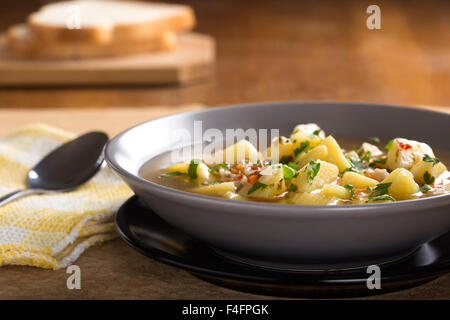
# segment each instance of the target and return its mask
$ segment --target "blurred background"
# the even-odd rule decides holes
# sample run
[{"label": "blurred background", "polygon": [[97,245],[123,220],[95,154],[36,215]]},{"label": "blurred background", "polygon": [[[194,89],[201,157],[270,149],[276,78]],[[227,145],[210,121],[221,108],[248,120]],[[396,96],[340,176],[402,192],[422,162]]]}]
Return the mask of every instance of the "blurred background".
[{"label": "blurred background", "polygon": [[[114,86],[30,88],[0,88],[0,108],[51,108],[118,107],[199,103],[210,105],[220,105],[247,102],[282,100],[321,100],[364,101],[410,105],[450,105],[450,1],[356,1],[222,0],[165,1],[190,5],[194,8],[197,19],[196,31],[214,36],[217,42],[217,60],[214,74],[209,80],[183,86]],[[41,6],[52,1],[23,0],[19,1],[2,1],[0,8],[0,29],[4,30],[10,25],[24,21],[27,16]],[[366,27],[367,7],[376,3],[381,9],[381,30],[370,30]]]}]

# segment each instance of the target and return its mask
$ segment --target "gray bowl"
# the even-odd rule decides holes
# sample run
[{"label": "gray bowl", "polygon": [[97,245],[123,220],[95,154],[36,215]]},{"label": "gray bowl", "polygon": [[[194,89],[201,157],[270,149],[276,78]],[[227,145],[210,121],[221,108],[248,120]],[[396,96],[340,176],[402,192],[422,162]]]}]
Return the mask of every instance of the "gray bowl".
[{"label": "gray bowl", "polygon": [[215,108],[173,115],[146,122],[129,129],[115,137],[106,147],[106,160],[110,166],[148,206],[170,224],[209,244],[221,254],[242,262],[282,269],[322,269],[351,268],[383,263],[397,259],[411,252],[421,244],[450,230],[450,195],[388,203],[342,206],[307,206],[235,201],[185,192],[160,185],[141,178],[138,173],[143,164],[157,155],[177,147],[170,139],[174,128],[184,128],[191,131],[195,120],[203,120],[203,129],[216,128],[223,130],[230,128],[280,128],[280,133],[287,135],[297,123],[317,122],[327,133],[333,132],[343,136],[354,136],[363,138],[377,136],[386,141],[394,137],[400,136],[429,143],[433,147],[449,151],[448,146],[450,115],[432,111],[387,105],[355,103],[313,102],[273,102]]}]

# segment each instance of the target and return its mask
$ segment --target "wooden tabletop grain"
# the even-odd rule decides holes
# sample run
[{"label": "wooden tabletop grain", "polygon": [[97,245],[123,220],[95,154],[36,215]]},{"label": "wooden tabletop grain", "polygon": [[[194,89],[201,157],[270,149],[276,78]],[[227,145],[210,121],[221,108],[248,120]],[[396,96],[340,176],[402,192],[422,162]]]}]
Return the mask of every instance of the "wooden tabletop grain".
[{"label": "wooden tabletop grain", "polygon": [[[426,105],[434,109],[450,112],[450,98],[450,3],[445,1],[376,1],[381,8],[382,30],[367,30],[366,23],[368,1],[256,1],[229,0],[225,1],[182,1],[194,6],[198,19],[197,31],[213,35],[218,43],[216,74],[208,81],[183,87],[126,87],[0,88],[0,135],[4,134],[18,125],[37,121],[46,122],[77,132],[96,128],[107,131],[112,135],[133,124],[165,114],[209,106],[249,102],[283,100],[319,100],[364,101],[417,106]],[[65,299],[165,299],[188,298],[199,299],[234,298],[263,299],[267,297],[225,289],[202,281],[188,273],[148,259],[126,246],[124,242],[118,239],[86,251],[77,262],[82,271],[82,290],[67,290],[65,270],[52,271],[26,267],[9,266],[0,268],[0,299]],[[450,276],[444,276],[432,282],[413,289],[382,295],[375,298],[410,299],[450,299]],[[0,29],[24,20],[26,15],[48,1],[24,1],[3,1],[0,5]]]}]

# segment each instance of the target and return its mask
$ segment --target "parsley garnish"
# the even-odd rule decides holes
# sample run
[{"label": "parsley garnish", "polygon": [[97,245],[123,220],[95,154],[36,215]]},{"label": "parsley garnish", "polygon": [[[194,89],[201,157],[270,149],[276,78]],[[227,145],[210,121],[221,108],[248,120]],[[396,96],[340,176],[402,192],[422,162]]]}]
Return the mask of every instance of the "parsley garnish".
[{"label": "parsley garnish", "polygon": [[426,184],[431,184],[435,181],[435,177],[431,175],[428,171],[425,171],[424,176],[424,180]]},{"label": "parsley garnish", "polygon": [[395,140],[391,140],[385,145],[385,149],[389,150],[392,146],[394,141]]},{"label": "parsley garnish", "polygon": [[375,197],[387,194],[388,193],[388,189],[391,185],[393,183],[389,182],[387,183],[383,183],[377,184],[375,188],[370,195],[370,197]]},{"label": "parsley garnish", "polygon": [[289,167],[295,170],[299,170],[299,166],[295,163],[290,162],[288,165]]},{"label": "parsley garnish", "polygon": [[310,143],[308,140],[306,140],[301,143],[299,147],[294,150],[294,157],[296,158],[300,155],[305,152],[308,147],[309,147]]},{"label": "parsley garnish", "polygon": [[342,174],[345,174],[347,172],[352,172],[360,174],[362,174],[361,172],[357,170],[353,167],[348,168],[344,169],[344,171],[342,171]]},{"label": "parsley garnish", "polygon": [[221,168],[228,168],[228,164],[224,163],[220,164],[217,164],[219,165],[214,166],[208,170],[211,172],[217,171]]},{"label": "parsley garnish", "polygon": [[267,185],[260,182],[256,181],[248,191],[248,195],[249,195],[257,190],[261,188],[262,189],[266,188],[267,186]]},{"label": "parsley garnish", "polygon": [[173,172],[172,172],[161,174],[160,177],[167,177],[182,176],[186,176],[189,174],[185,173],[184,173],[177,171]]},{"label": "parsley garnish", "polygon": [[188,174],[190,178],[190,179],[194,180],[198,177],[197,172],[198,164],[199,164],[201,160],[197,159],[192,159],[190,163],[188,169]]},{"label": "parsley garnish", "polygon": [[425,162],[429,162],[433,163],[433,166],[440,162],[440,160],[436,158],[433,158],[426,154],[424,155],[422,160]]},{"label": "parsley garnish", "polygon": [[371,197],[365,202],[367,203],[379,201],[396,201],[394,200],[396,199],[389,195],[380,195],[382,196]]},{"label": "parsley garnish", "polygon": [[359,156],[361,161],[369,161],[371,157],[371,153],[372,152],[368,151],[365,153],[364,154],[364,149],[362,149],[358,155]]},{"label": "parsley garnish", "polygon": [[367,169],[367,165],[365,165],[362,161],[353,159],[354,158],[348,157],[347,159],[349,160],[352,167],[354,169],[358,172],[359,171],[361,171]]},{"label": "parsley garnish", "polygon": [[347,184],[343,186],[345,187],[344,188],[350,191],[351,193],[351,197],[353,197],[354,193],[354,189],[353,185]]},{"label": "parsley garnish", "polygon": [[431,188],[428,184],[424,184],[420,187],[420,191],[423,193],[424,193],[430,190]]},{"label": "parsley garnish", "polygon": [[319,137],[319,135],[322,130],[320,129],[316,130],[309,136],[312,138]]},{"label": "parsley garnish", "polygon": [[295,171],[291,168],[289,166],[283,165],[283,171],[284,179],[289,180],[293,178],[295,174]]},{"label": "parsley garnish", "polygon": [[320,169],[320,162],[318,161],[311,160],[309,164],[306,168],[307,172],[307,180],[309,184],[311,184],[318,173]]},{"label": "parsley garnish", "polygon": [[293,184],[290,184],[289,188],[288,189],[289,192],[295,192],[297,189],[297,185]]}]

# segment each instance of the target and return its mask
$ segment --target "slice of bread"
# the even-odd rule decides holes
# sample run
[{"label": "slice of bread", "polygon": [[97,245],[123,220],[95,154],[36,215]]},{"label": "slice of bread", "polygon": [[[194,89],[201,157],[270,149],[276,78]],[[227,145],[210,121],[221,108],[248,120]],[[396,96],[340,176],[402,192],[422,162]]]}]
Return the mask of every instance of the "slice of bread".
[{"label": "slice of bread", "polygon": [[[95,0],[97,1],[78,0],[53,3],[44,6],[38,11],[29,16],[27,22],[34,37],[44,42],[78,42],[93,43],[132,42],[144,41],[158,36],[167,31],[177,32],[191,30],[195,24],[195,16],[191,7],[183,5],[129,1]],[[80,21],[80,29],[72,28],[71,22]]]},{"label": "slice of bread", "polygon": [[101,57],[126,55],[150,52],[174,50],[176,44],[176,36],[174,32],[166,32],[145,42],[128,43],[126,44],[120,43],[100,44],[60,42],[43,43],[33,38],[27,25],[21,24],[10,27],[7,33],[7,37],[8,49],[11,55],[18,58],[37,59],[79,59]]}]

